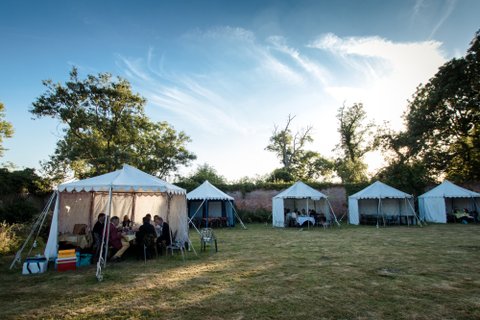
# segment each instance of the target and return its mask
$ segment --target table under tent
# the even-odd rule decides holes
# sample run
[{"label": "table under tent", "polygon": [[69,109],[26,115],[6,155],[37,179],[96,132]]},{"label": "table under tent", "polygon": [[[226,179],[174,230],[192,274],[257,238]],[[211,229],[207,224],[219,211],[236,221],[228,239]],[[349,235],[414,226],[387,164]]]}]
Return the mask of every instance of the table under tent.
[{"label": "table under tent", "polygon": [[[188,233],[188,225],[186,211],[186,190],[176,186],[128,165],[124,165],[122,169],[95,177],[59,185],[56,192],[56,199],[48,241],[44,252],[46,259],[53,259],[57,257],[59,236],[72,232],[75,224],[86,224],[91,231],[99,213],[105,213],[107,217],[118,216],[121,220],[126,214],[131,221],[138,225],[142,225],[142,219],[146,214],[159,215],[169,224],[171,229],[176,235],[175,240],[185,243],[189,242]],[[97,267],[97,278],[102,279],[102,270],[106,265],[107,252],[103,249]],[[104,228],[103,243],[107,244],[101,248],[108,248],[108,228]]]},{"label": "table under tent", "polygon": [[360,191],[348,197],[349,223],[354,225],[363,224],[373,224],[377,226],[391,224],[421,224],[413,205],[413,196],[394,188],[379,181],[377,181]]},{"label": "table under tent", "polygon": [[425,221],[439,223],[447,223],[447,216],[454,213],[455,209],[462,211],[466,208],[470,212],[479,212],[480,208],[480,193],[469,190],[456,185],[449,181],[445,180],[443,183],[418,197],[419,205],[420,218]]},{"label": "table under tent", "polygon": [[189,223],[198,231],[198,227],[215,227],[226,226],[231,227],[235,226],[235,219],[236,217],[244,229],[245,227],[237,213],[234,206],[234,198],[228,195],[214,186],[209,181],[205,181],[204,183],[187,194]]},{"label": "table under tent", "polygon": [[[297,210],[301,212],[303,208],[307,214],[312,209],[325,219],[328,224],[335,222],[339,225],[335,214],[326,195],[316,190],[300,181],[297,181],[296,183],[272,198],[272,223],[273,227],[286,227],[286,211],[288,210],[292,211]],[[312,217],[305,216],[307,217],[297,217],[297,223],[300,224],[313,222],[316,221]],[[310,217],[313,221],[309,219]]]}]

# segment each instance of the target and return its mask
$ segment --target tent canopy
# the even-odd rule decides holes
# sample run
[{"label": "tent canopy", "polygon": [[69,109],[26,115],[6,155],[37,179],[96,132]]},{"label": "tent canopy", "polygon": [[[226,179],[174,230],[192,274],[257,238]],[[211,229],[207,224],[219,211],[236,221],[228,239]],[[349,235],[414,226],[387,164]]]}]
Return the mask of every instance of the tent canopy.
[{"label": "tent canopy", "polygon": [[471,210],[478,210],[479,206],[478,201],[480,197],[480,193],[469,190],[456,185],[449,181],[445,180],[443,183],[418,197],[420,215],[421,219],[432,222],[443,223],[447,223],[447,212],[453,212],[455,207],[462,208],[467,208]]},{"label": "tent canopy", "polygon": [[108,192],[111,187],[113,192],[166,192],[170,194],[178,194],[176,195],[186,194],[186,190],[176,186],[156,177],[146,173],[138,169],[124,163],[123,168],[109,173],[94,177],[72,182],[62,184],[58,186],[58,191],[63,192],[65,191],[70,192],[74,191],[79,192],[83,191],[88,192],[92,191],[99,192]]},{"label": "tent canopy", "polygon": [[350,196],[349,198],[358,199],[373,199],[392,198],[396,198],[400,199],[407,198],[413,198],[413,196],[392,187],[386,184],[379,181],[374,182],[374,183],[360,191]]},{"label": "tent canopy", "polygon": [[290,187],[284,191],[275,196],[274,199],[285,199],[289,198],[298,199],[306,199],[319,200],[323,198],[327,199],[326,195],[316,190],[311,187],[300,181],[298,181]]},{"label": "tent canopy", "polygon": [[327,196],[298,180],[297,182],[282,192],[272,198],[272,223],[274,227],[285,227],[285,208],[289,206],[293,209],[304,209],[308,211],[310,209],[315,209],[325,214],[325,216],[329,221],[333,215]]},{"label": "tent canopy", "polygon": [[441,184],[429,191],[419,196],[419,198],[443,197],[456,198],[463,198],[480,197],[480,193],[474,192],[456,185],[446,179],[445,181],[441,183]]},{"label": "tent canopy", "polygon": [[72,232],[74,225],[78,223],[85,224],[91,229],[98,213],[108,213],[119,216],[127,215],[135,223],[141,224],[143,216],[147,213],[159,213],[170,225],[171,229],[177,231],[177,240],[188,241],[188,225],[186,213],[186,190],[166,182],[128,165],[124,165],[123,168],[110,173],[78,181],[61,184],[57,189],[57,196],[48,240],[45,252],[45,257],[52,258],[57,256],[58,232],[67,233]]},{"label": "tent canopy", "polygon": [[350,224],[358,225],[360,221],[360,210],[363,214],[378,215],[376,216],[395,215],[408,216],[415,215],[412,202],[413,200],[413,196],[399,190],[377,180],[376,182],[356,193],[348,197],[348,204],[349,220]]},{"label": "tent canopy", "polygon": [[233,201],[235,199],[228,195],[214,186],[207,180],[201,185],[192,191],[187,194],[187,200],[229,200]]}]

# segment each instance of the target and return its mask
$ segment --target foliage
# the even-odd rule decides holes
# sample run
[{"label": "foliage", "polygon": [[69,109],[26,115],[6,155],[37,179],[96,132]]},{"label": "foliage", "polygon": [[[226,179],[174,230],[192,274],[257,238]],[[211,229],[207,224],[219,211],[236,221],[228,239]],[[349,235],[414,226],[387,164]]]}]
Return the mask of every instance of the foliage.
[{"label": "foliage", "polygon": [[55,152],[47,163],[44,163],[44,168],[52,180],[60,178],[70,170],[79,178],[89,177],[118,169],[123,163],[127,163],[149,173],[163,177],[174,171],[181,165],[186,165],[196,157],[184,147],[191,139],[183,132],[176,132],[167,122],[151,122],[144,112],[145,99],[131,90],[130,82],[118,77],[115,81],[109,73],[101,73],[97,76],[90,75],[85,79],[79,79],[77,69],[73,68],[70,74],[70,79],[64,85],[48,80],[42,82],[48,88],[33,104],[31,113],[38,117],[50,117],[58,119],[64,126],[64,137],[58,141]]},{"label": "foliage", "polygon": [[3,139],[12,137],[14,132],[12,124],[4,119],[5,117],[5,109],[4,104],[0,102],[0,158],[5,150],[3,147]]},{"label": "foliage", "polygon": [[446,174],[447,178],[457,181],[480,180],[480,31],[478,30],[465,57],[455,58],[445,63],[428,83],[419,86],[416,91],[405,115],[406,130],[392,138],[391,144],[395,150],[408,160],[414,159],[422,162],[428,169],[429,177],[436,177]]},{"label": "foliage", "polygon": [[427,176],[428,168],[421,162],[393,162],[379,171],[374,178],[405,192],[418,196],[424,193],[427,186],[435,183]]},{"label": "foliage", "polygon": [[340,154],[335,163],[336,173],[341,179],[343,183],[358,183],[367,181],[367,166],[364,162],[364,155],[377,147],[377,139],[372,139],[374,124],[370,122],[365,124],[367,116],[362,103],[356,103],[348,108],[344,105],[339,109],[337,116],[339,123],[340,142],[334,149]]},{"label": "foliage", "polygon": [[28,168],[21,170],[17,170],[11,171],[5,168],[0,168],[0,195],[8,195],[31,194],[38,195],[42,196],[51,191],[47,181],[38,175],[36,173],[34,169]]},{"label": "foliage", "polygon": [[22,223],[26,222],[31,221],[34,216],[38,214],[40,210],[31,202],[26,199],[18,198],[1,207],[0,208],[0,221],[5,221],[8,223]]},{"label": "foliage", "polygon": [[214,185],[222,185],[226,183],[226,178],[221,175],[217,173],[216,169],[212,166],[205,163],[198,166],[196,170],[189,176],[178,181],[181,183],[198,186],[207,180]]},{"label": "foliage", "polygon": [[264,209],[258,209],[254,211],[240,210],[237,211],[237,212],[239,216],[244,223],[271,223],[272,217],[271,212]]},{"label": "foliage", "polygon": [[296,180],[301,180],[312,181],[322,177],[329,177],[333,171],[333,163],[316,152],[308,150],[306,150],[306,145],[314,140],[311,135],[312,127],[308,127],[293,134],[290,128],[290,126],[295,116],[289,115],[285,127],[281,130],[276,124],[273,133],[270,139],[270,144],[264,149],[275,153],[282,163],[283,167],[273,171],[267,180],[273,182],[292,182]]},{"label": "foliage", "polygon": [[5,255],[13,253],[17,250],[26,237],[26,227],[21,224],[9,224],[4,221],[0,223],[0,255]]}]

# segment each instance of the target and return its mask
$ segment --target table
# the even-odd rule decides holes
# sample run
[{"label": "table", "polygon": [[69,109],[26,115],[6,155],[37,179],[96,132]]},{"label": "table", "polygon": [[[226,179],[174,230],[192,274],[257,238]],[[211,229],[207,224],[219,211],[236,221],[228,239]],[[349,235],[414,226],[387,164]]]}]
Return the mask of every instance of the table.
[{"label": "table", "polygon": [[296,220],[299,226],[300,224],[300,227],[303,223],[308,222],[312,224],[313,225],[315,225],[315,219],[312,217],[305,217],[299,216],[301,217],[297,217]]},{"label": "table", "polygon": [[91,237],[90,237],[86,235],[78,235],[67,233],[59,236],[58,241],[61,242],[65,242],[81,248],[83,249],[91,246],[92,240],[91,242]]},{"label": "table", "polygon": [[123,237],[122,238],[129,242],[135,240],[136,237],[135,234],[125,234],[121,236]]}]

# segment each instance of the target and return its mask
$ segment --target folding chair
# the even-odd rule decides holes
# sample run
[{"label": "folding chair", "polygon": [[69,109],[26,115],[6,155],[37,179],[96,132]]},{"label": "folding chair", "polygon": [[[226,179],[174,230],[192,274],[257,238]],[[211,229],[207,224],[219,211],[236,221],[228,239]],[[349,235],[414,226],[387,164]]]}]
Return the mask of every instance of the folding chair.
[{"label": "folding chair", "polygon": [[212,250],[212,246],[213,242],[215,246],[215,251],[218,252],[217,241],[216,237],[211,228],[203,228],[200,233],[201,251],[206,251],[206,248],[207,244],[210,245],[210,251]]},{"label": "folding chair", "polygon": [[177,231],[175,231],[172,235],[172,232],[170,230],[171,244],[166,247],[167,256],[168,254],[169,249],[173,257],[173,252],[174,250],[179,251],[182,255],[182,259],[185,260],[185,245],[181,241],[177,241],[176,237],[177,235]]}]

